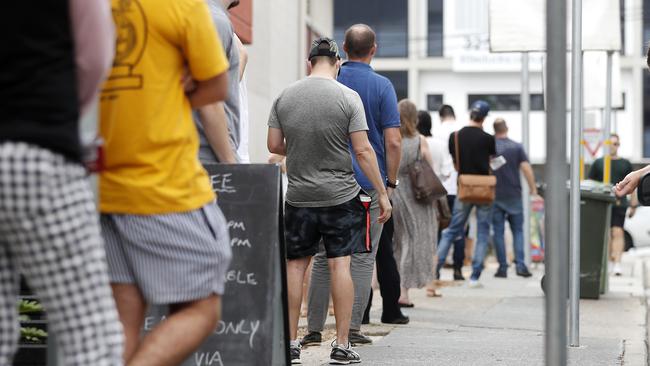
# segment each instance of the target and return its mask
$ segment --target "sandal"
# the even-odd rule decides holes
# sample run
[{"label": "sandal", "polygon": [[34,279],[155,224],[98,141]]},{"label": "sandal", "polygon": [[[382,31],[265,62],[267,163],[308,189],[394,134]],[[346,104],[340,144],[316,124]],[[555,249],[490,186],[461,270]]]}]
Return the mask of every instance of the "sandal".
[{"label": "sandal", "polygon": [[442,295],[435,290],[437,289],[432,288],[428,288],[426,289],[427,293],[427,296],[430,297],[442,297]]},{"label": "sandal", "polygon": [[414,304],[412,303],[404,303],[398,302],[398,306],[401,308],[413,308],[414,306]]}]

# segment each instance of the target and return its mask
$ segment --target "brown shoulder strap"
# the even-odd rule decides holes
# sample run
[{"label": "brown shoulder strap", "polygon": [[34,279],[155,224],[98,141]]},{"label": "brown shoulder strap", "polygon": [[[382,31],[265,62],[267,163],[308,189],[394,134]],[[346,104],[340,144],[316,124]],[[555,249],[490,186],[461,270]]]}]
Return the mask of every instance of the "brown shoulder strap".
[{"label": "brown shoulder strap", "polygon": [[459,131],[457,131],[454,133],[454,137],[455,155],[456,159],[455,163],[455,167],[457,172],[460,173],[459,166],[460,168],[460,164],[459,145],[459,141],[458,134],[459,136]]}]

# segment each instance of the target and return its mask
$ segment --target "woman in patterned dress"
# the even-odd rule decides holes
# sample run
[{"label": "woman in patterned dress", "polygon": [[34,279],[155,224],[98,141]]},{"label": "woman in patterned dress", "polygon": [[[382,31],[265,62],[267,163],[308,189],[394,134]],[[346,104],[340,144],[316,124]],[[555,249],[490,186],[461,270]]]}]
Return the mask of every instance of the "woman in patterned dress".
[{"label": "woman in patterned dress", "polygon": [[398,105],[401,119],[402,153],[400,164],[399,177],[400,184],[392,195],[395,232],[394,236],[395,256],[400,271],[401,281],[401,296],[399,301],[402,306],[412,307],[408,294],[409,288],[420,288],[430,285],[433,279],[433,258],[437,241],[437,218],[434,203],[424,204],[416,200],[413,192],[409,175],[410,168],[419,157],[431,165],[433,164],[426,139],[418,133],[416,128],[417,118],[417,110],[414,104],[408,100],[401,100]]}]

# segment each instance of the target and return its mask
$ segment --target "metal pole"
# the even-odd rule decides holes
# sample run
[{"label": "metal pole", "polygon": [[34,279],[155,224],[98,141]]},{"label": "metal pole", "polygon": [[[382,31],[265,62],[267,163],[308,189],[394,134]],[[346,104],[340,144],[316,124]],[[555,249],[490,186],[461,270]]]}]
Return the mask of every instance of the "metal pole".
[{"label": "metal pole", "polygon": [[568,177],[566,160],[567,156],[566,145],[567,140],[566,127],[567,122],[566,87],[566,55],[567,48],[566,39],[566,0],[547,0],[546,23],[547,56],[546,89],[547,110],[546,115],[546,153],[547,157],[545,175],[547,183],[546,201],[546,223],[545,228],[546,250],[545,347],[545,362],[547,366],[565,366],[567,359],[566,315],[567,273],[566,243],[568,235],[568,212],[566,183]]},{"label": "metal pole", "polygon": [[[521,77],[522,84],[521,89],[521,101],[522,123],[522,143],[527,154],[530,155],[529,136],[529,120],[530,106],[529,73],[529,52],[523,52],[521,59],[522,70]],[[524,255],[526,266],[530,265],[530,195],[529,189],[527,184],[522,184],[522,195],[524,214],[524,224],[523,228],[524,240]]]},{"label": "metal pole", "polygon": [[604,139],[603,150],[604,158],[603,181],[606,185],[611,183],[611,160],[610,151],[611,141],[610,141],[612,113],[612,67],[613,51],[607,51],[606,97],[606,101],[604,114],[603,133],[603,141]]},{"label": "metal pole", "polygon": [[580,156],[582,147],[581,143],[582,137],[582,70],[583,64],[582,55],[582,0],[573,0],[572,15],[572,24],[573,28],[572,41],[571,119],[572,128],[571,145],[571,213],[570,217],[571,231],[570,246],[571,250],[570,261],[570,316],[569,343],[571,347],[579,347],[579,326],[580,274],[580,205],[581,201],[580,192],[581,164]]}]

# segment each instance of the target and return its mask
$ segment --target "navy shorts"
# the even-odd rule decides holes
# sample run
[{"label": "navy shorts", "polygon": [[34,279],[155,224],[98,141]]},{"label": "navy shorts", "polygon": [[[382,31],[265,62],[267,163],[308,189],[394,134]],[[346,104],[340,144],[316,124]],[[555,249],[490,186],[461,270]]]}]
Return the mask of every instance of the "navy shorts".
[{"label": "navy shorts", "polygon": [[369,202],[361,202],[361,193],[351,200],[339,205],[327,207],[295,207],[285,203],[285,234],[287,253],[287,259],[298,259],[312,256],[318,253],[320,240],[322,239],[328,258],[333,258],[347,256],[357,253],[366,253],[371,252],[370,223]]},{"label": "navy shorts", "polygon": [[612,206],[611,221],[611,227],[618,227],[623,228],[625,223],[626,218],[627,208],[626,206],[614,206],[613,208]]}]

